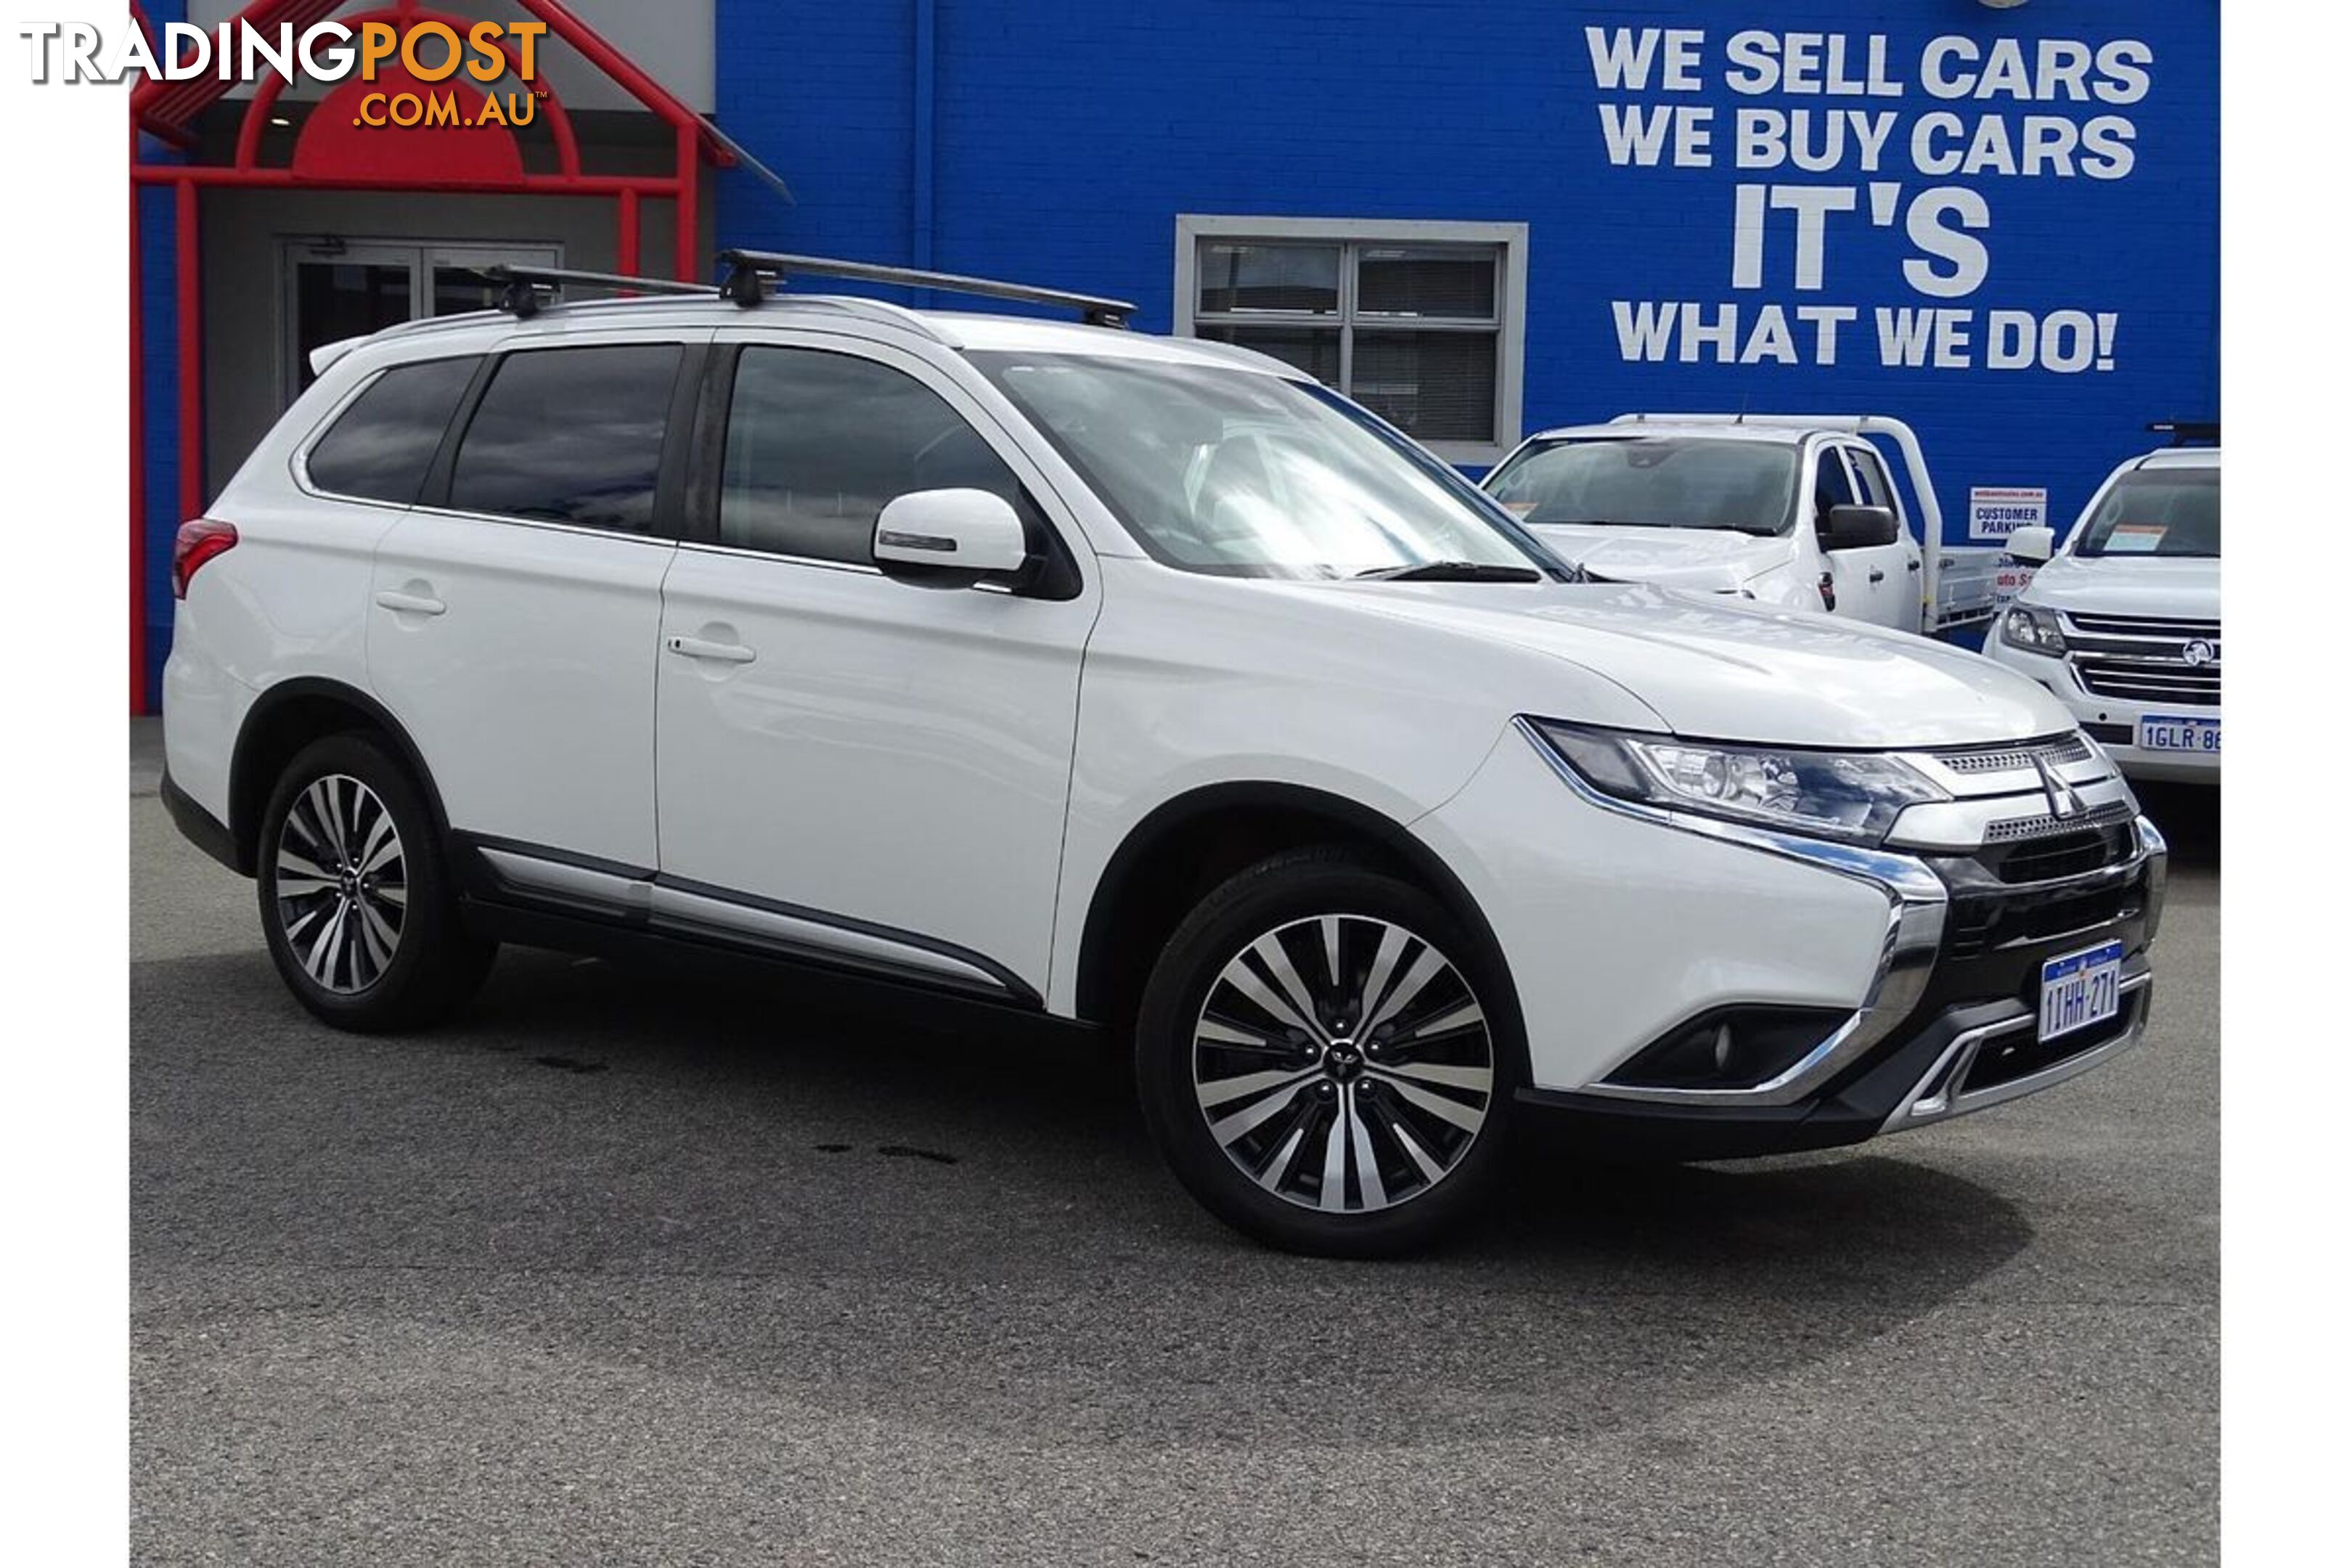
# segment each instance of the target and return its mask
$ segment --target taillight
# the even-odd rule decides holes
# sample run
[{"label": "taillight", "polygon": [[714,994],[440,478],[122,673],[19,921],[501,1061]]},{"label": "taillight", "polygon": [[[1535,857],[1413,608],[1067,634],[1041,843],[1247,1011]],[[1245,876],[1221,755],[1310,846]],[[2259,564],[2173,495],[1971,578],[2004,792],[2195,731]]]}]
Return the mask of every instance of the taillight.
[{"label": "taillight", "polygon": [[183,523],[176,533],[173,563],[173,584],[174,599],[184,599],[192,578],[204,564],[238,543],[238,534],[233,524],[201,517]]}]

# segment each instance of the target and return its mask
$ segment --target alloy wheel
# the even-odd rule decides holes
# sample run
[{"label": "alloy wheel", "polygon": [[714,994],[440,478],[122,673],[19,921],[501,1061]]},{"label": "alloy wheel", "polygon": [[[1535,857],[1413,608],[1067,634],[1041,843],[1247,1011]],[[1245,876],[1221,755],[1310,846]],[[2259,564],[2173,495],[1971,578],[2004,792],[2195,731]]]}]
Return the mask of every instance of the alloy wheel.
[{"label": "alloy wheel", "polygon": [[1230,959],[1212,984],[1196,1022],[1191,1056],[1194,1091],[1211,1136],[1237,1168],[1265,1190],[1295,1205],[1328,1213],[1367,1213],[1393,1207],[1428,1192],[1458,1166],[1487,1121],[1495,1089],[1494,1043],[1481,1003],[1464,975],[1442,952],[1401,925],[1366,916],[1326,914],[1290,922],[1257,937]]},{"label": "alloy wheel", "polygon": [[288,947],[310,980],[326,991],[344,995],[364,991],[382,978],[397,952],[407,910],[407,886],[402,841],[388,807],[370,787],[346,773],[322,775],[299,793],[287,811],[275,851],[274,887],[277,914]]}]

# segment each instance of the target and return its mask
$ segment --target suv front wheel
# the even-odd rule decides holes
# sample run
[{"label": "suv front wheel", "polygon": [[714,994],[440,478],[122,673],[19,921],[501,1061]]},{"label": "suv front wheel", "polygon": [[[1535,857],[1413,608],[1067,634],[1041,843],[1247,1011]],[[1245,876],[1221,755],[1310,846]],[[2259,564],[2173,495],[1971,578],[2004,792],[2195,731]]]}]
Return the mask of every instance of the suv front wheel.
[{"label": "suv front wheel", "polygon": [[343,733],[312,742],[293,759],[278,783],[264,816],[257,858],[259,908],[269,951],[285,983],[310,1011],[338,1028],[379,1031],[424,1026],[469,997],[486,973],[497,948],[464,930],[441,849],[417,789],[403,768],[367,737]]},{"label": "suv front wheel", "polygon": [[1457,1228],[1476,1207],[1499,1170],[1515,1041],[1499,1007],[1500,967],[1437,900],[1346,849],[1317,848],[1274,857],[1236,875],[1205,899],[1171,938],[1148,983],[1136,1022],[1137,1076],[1147,1121],[1164,1158],[1198,1201],[1237,1228],[1272,1245],[1319,1255],[1372,1257],[1413,1250]]}]

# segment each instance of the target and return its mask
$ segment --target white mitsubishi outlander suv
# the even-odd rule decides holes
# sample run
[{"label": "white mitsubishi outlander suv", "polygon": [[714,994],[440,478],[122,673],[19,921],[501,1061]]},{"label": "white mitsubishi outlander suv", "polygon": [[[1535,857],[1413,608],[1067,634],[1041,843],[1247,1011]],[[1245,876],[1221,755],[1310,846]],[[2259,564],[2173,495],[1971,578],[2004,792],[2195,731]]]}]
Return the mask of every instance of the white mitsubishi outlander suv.
[{"label": "white mitsubishi outlander suv", "polygon": [[[513,274],[508,310],[416,322],[319,352],[317,378],[177,545],[177,629],[165,676],[169,809],[189,837],[257,884],[267,943],[295,997],[331,1025],[368,1031],[423,1026],[465,1000],[503,942],[599,952],[638,942],[692,943],[1094,1025],[1131,1046],[1148,1127],[1182,1184],[1224,1220],[1274,1245],[1339,1255],[1397,1252],[1455,1228],[1493,1184],[1515,1119],[1552,1116],[1597,1149],[1692,1159],[1843,1145],[2032,1093],[2124,1050],[2144,1028],[2166,850],[2105,755],[2043,688],[1969,653],[1818,616],[1643,585],[1581,583],[1496,504],[1380,419],[1286,365],[1231,347],[1015,315],[916,311],[865,299],[777,292],[779,275],[877,269],[734,252],[725,293],[540,305],[571,274]],[[909,274],[911,280],[1123,317],[1118,302]]]}]

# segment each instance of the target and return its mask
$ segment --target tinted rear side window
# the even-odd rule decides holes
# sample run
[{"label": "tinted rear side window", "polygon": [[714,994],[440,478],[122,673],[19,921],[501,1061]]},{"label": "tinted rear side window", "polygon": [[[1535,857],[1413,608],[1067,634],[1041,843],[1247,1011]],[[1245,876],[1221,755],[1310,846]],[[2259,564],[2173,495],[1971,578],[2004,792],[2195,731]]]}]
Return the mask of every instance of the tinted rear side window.
[{"label": "tinted rear side window", "polygon": [[730,405],[719,520],[719,541],[728,545],[829,561],[869,563],[876,519],[887,502],[911,491],[945,488],[985,489],[1024,509],[1021,484],[990,446],[940,396],[899,371],[861,359],[820,351],[751,347],[741,353]]},{"label": "tinted rear side window", "polygon": [[310,451],[306,463],[310,482],[323,491],[404,505],[415,503],[449,420],[480,361],[478,356],[400,365],[385,372],[357,398]]},{"label": "tinted rear side window", "polygon": [[683,350],[674,343],[518,352],[499,364],[457,451],[448,504],[456,509],[625,531],[646,532],[653,523],[656,481],[675,383]]}]

